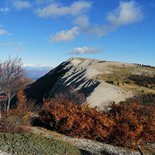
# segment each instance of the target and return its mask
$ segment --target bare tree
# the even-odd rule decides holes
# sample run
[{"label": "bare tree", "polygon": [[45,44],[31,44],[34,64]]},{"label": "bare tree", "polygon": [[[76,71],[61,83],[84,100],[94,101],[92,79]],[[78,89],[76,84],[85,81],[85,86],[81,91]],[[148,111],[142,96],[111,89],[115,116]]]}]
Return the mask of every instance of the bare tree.
[{"label": "bare tree", "polygon": [[0,64],[0,92],[5,93],[7,97],[7,104],[6,109],[9,110],[10,108],[10,104],[13,97],[14,97],[18,90],[19,90],[23,87],[25,83],[24,76],[24,72],[22,67],[22,63],[21,59],[17,57],[12,59],[12,58],[9,57],[9,58]]},{"label": "bare tree", "polygon": [[1,110],[1,102],[0,104],[0,121],[2,117]]}]

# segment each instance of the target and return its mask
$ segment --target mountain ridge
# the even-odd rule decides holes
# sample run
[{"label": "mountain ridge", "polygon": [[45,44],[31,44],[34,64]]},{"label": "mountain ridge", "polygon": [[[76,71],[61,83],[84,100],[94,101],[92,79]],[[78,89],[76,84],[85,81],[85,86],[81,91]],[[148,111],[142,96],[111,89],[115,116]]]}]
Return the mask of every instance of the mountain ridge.
[{"label": "mountain ridge", "polygon": [[[138,86],[134,84],[134,81],[128,80],[129,76],[136,74],[137,75],[142,75],[142,74],[151,76],[155,74],[155,69],[142,66],[135,64],[126,63],[109,61],[103,61],[94,59],[76,58],[71,58],[66,61],[62,63],[42,77],[35,82],[26,89],[26,94],[31,98],[36,99],[37,97],[37,102],[41,103],[44,97],[48,97],[52,98],[57,94],[63,93],[66,89],[70,89],[72,86],[76,92],[83,93],[86,98],[86,102],[90,104],[91,107],[98,107],[101,109],[103,109],[111,103],[113,102],[118,103],[134,96],[142,92],[143,87]],[[146,92],[154,92],[154,90],[149,88],[144,88]],[[30,94],[31,91],[31,96]]]}]

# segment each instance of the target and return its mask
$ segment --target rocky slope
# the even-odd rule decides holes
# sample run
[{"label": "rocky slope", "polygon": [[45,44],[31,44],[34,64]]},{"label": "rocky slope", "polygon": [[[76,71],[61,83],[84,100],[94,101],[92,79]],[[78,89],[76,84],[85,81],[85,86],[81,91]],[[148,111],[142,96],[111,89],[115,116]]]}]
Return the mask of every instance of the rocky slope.
[{"label": "rocky slope", "polygon": [[138,94],[152,92],[150,93],[155,93],[155,91],[153,87],[150,88],[142,86],[136,85],[134,81],[127,79],[131,75],[140,75],[145,74],[143,75],[151,76],[155,75],[155,68],[153,67],[143,66],[135,64],[124,63],[116,62],[101,61],[92,59],[76,58],[71,58],[52,70],[44,76],[39,79],[31,85],[26,89],[26,93],[29,98],[36,99],[37,103],[41,103],[44,97],[52,97],[56,94],[59,94],[72,87],[73,91],[77,91],[84,94],[86,98],[86,102],[90,104],[91,107],[95,107],[97,106],[102,109],[103,109],[111,103],[113,102],[118,103],[125,100]]}]

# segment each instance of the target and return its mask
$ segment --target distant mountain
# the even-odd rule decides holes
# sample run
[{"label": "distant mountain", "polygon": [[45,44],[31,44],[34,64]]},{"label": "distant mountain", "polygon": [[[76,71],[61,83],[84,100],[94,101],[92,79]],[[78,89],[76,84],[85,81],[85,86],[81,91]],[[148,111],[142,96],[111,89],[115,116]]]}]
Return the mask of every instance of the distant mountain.
[{"label": "distant mountain", "polygon": [[[103,61],[91,59],[77,58],[72,58],[62,63],[32,84],[26,89],[27,96],[31,98],[36,100],[41,103],[44,96],[45,97],[53,97],[55,94],[64,93],[65,90],[72,88],[71,92],[79,92],[84,94],[88,103],[90,103],[90,106],[94,107],[98,106],[102,109],[108,105],[113,102],[118,103],[136,95],[147,93],[155,93],[155,86],[153,82],[151,85],[149,77],[155,77],[155,67],[133,64],[117,62]],[[144,76],[148,79],[149,83],[144,85],[143,86]],[[136,76],[136,79],[133,77],[131,76]],[[142,83],[138,83],[139,80]],[[143,76],[141,79],[141,74]],[[139,78],[138,81],[135,80]]]},{"label": "distant mountain", "polygon": [[51,66],[40,66],[42,65],[39,66],[25,65],[22,67],[24,68],[26,77],[30,78],[34,80],[35,80],[41,77],[49,72],[52,68]]}]

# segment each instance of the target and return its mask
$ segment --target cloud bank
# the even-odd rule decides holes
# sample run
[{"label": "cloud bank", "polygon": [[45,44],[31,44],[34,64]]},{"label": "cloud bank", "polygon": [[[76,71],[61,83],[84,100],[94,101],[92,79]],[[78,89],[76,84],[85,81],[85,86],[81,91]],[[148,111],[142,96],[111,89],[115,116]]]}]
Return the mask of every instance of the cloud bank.
[{"label": "cloud bank", "polygon": [[[128,1],[120,1],[118,7],[110,12],[105,17],[105,23],[102,24],[92,23],[91,22],[88,15],[88,11],[93,7],[93,3],[92,2],[87,0],[87,1],[82,0],[80,1],[75,1],[69,5],[64,5],[56,0],[36,0],[32,3],[31,1],[21,0],[15,0],[11,3],[14,8],[19,10],[24,9],[32,8],[36,15],[43,18],[54,18],[68,16],[72,18],[68,18],[71,20],[71,24],[74,24],[73,28],[69,30],[62,30],[58,32],[53,36],[50,37],[50,41],[56,42],[63,41],[69,41],[73,40],[76,36],[82,32],[86,34],[90,34],[95,35],[102,37],[113,31],[115,31],[120,28],[126,25],[128,25],[139,22],[143,19],[143,11],[141,7],[134,0]],[[7,35],[9,34],[6,30],[2,29],[0,29],[0,35]],[[0,8],[0,12],[8,12],[10,8]],[[42,4],[42,8],[38,5],[33,5],[36,4]],[[98,20],[102,21],[102,17]]]},{"label": "cloud bank", "polygon": [[63,16],[67,15],[76,16],[83,13],[84,12],[85,12],[91,7],[91,3],[86,1],[76,1],[78,2],[74,2],[69,6],[65,6],[55,3],[56,4],[52,4],[41,9],[38,9],[34,12],[40,17],[48,17]]},{"label": "cloud bank", "polygon": [[81,16],[79,17],[74,21],[84,32],[92,34],[95,34],[102,37],[103,36],[125,25],[127,25],[135,23],[141,21],[143,18],[143,13],[142,9],[135,1],[131,1],[125,2],[121,1],[119,4],[119,7],[114,10],[107,15],[106,19],[107,23],[100,25],[94,25],[90,23],[89,18],[89,17],[85,15],[86,16]]}]

